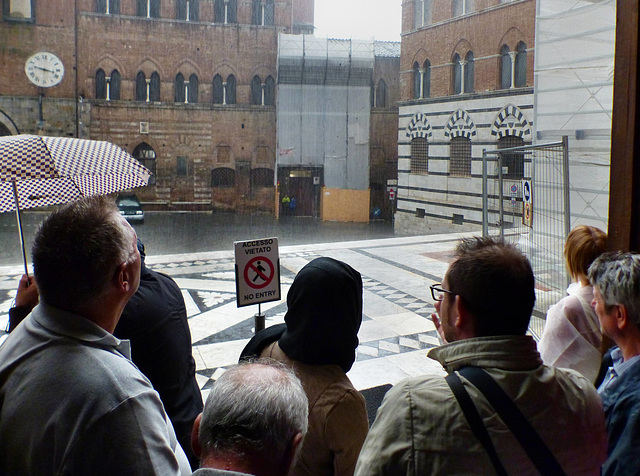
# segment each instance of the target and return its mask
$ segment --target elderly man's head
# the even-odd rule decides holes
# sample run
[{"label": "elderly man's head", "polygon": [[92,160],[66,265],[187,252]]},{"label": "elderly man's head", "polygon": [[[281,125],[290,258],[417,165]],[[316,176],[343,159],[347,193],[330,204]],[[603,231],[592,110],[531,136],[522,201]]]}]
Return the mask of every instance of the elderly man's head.
[{"label": "elderly man's head", "polygon": [[617,252],[610,252],[602,255],[593,262],[589,269],[589,279],[594,288],[594,305],[596,313],[600,319],[603,331],[610,337],[616,340],[616,334],[620,331],[614,315],[618,311],[624,310],[626,322],[640,329],[640,254]]},{"label": "elderly man's head", "polygon": [[[41,298],[45,303],[67,310],[76,310],[80,307],[85,306],[107,293],[119,268],[123,265],[130,264],[134,278],[130,284],[132,295],[137,288],[139,280],[139,254],[136,247],[136,234],[129,224],[121,217],[113,200],[102,196],[96,196],[82,199],[67,205],[52,213],[42,224],[36,234],[32,250],[32,260]],[[135,278],[136,264],[138,269]]]},{"label": "elderly man's head", "polygon": [[[443,300],[437,306],[446,339],[450,342],[466,337],[481,337],[503,335],[522,335],[526,333],[535,301],[534,276],[530,263],[525,256],[512,245],[487,237],[481,238],[462,239],[457,248],[454,260],[451,264],[441,286],[445,291]],[[455,321],[460,313],[471,317],[466,321],[462,335]]]},{"label": "elderly man's head", "polygon": [[218,465],[224,461],[234,463],[226,468],[258,475],[286,475],[294,461],[308,427],[308,408],[307,397],[299,380],[289,368],[277,362],[262,359],[254,362],[242,364],[227,371],[213,384],[200,419],[196,420],[192,440],[194,449],[201,459],[201,467],[212,467],[225,469]]}]

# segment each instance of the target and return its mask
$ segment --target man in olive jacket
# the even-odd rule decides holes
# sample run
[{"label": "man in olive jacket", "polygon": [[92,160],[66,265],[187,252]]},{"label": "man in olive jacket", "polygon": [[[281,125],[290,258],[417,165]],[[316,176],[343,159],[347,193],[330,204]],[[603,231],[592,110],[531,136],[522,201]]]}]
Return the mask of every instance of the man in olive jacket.
[{"label": "man in olive jacket", "polygon": [[[515,247],[487,238],[475,238],[462,241],[442,283],[431,286],[438,315],[433,316],[437,329],[448,343],[429,352],[428,357],[440,362],[448,373],[455,373],[463,367],[478,367],[486,371],[513,401],[549,449],[566,474],[597,475],[605,457],[606,441],[603,410],[597,393],[590,382],[575,371],[556,369],[543,365],[532,337],[525,335],[535,299],[533,274],[529,262]],[[442,376],[427,375],[403,380],[387,393],[361,452],[356,469],[356,475],[363,476],[412,474],[445,475],[457,474],[496,475],[496,470],[484,447],[475,436],[452,391]],[[525,451],[477,388],[460,375],[463,384],[478,412],[507,474],[536,475],[540,474]]]}]

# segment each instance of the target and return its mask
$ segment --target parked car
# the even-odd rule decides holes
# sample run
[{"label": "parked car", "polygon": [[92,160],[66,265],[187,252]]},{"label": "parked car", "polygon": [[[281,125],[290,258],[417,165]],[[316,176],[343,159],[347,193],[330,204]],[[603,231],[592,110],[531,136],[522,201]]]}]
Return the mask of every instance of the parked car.
[{"label": "parked car", "polygon": [[144,213],[140,202],[138,198],[135,194],[119,194],[116,201],[120,214],[128,221],[142,224],[144,221]]}]

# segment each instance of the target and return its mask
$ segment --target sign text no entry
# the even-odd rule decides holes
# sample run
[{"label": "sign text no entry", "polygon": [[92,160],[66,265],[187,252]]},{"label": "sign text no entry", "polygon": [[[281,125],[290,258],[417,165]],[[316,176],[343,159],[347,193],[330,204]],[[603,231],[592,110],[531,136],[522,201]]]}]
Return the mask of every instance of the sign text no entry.
[{"label": "sign text no entry", "polygon": [[237,303],[238,307],[279,300],[281,299],[279,266],[278,243],[277,237],[255,240],[234,242],[236,263],[235,267]]}]

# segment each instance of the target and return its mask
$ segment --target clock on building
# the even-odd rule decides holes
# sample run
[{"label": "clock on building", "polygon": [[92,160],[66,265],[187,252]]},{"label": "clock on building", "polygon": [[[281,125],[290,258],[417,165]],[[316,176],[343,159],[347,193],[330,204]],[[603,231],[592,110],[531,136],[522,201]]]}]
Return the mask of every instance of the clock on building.
[{"label": "clock on building", "polygon": [[55,86],[63,79],[64,73],[64,67],[62,61],[54,54],[47,52],[37,52],[27,59],[25,66],[25,73],[30,81],[37,86],[45,88]]}]

